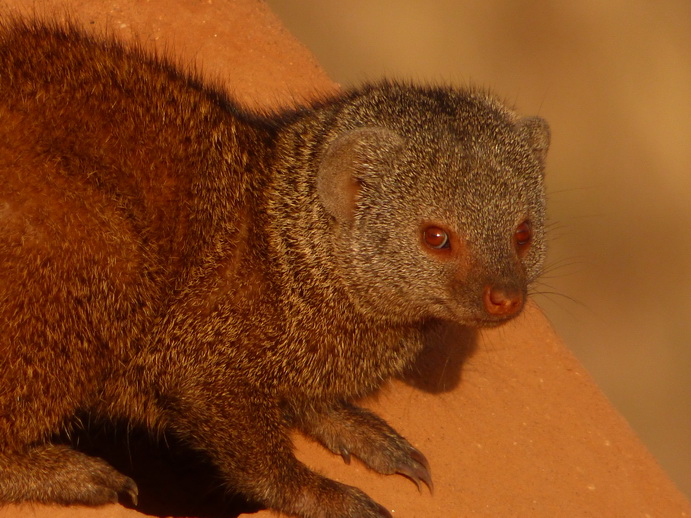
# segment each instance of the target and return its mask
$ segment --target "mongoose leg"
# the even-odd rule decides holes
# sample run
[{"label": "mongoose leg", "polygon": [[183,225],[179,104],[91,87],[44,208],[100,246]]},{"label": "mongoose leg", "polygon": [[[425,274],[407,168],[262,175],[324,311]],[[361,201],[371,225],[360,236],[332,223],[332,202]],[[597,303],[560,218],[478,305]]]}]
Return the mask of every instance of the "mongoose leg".
[{"label": "mongoose leg", "polygon": [[273,407],[263,402],[256,406],[249,404],[250,397],[234,397],[232,401],[218,401],[218,391],[205,398],[210,405],[205,408],[187,408],[183,414],[174,420],[176,429],[192,446],[208,453],[216,465],[230,490],[237,491],[258,502],[288,515],[304,518],[374,518],[391,517],[390,513],[357,488],[345,485],[322,476],[314,472],[295,458],[287,431],[287,424],[277,405]]},{"label": "mongoose leg", "polygon": [[133,504],[137,503],[138,490],[134,481],[118,472],[103,460],[89,456],[62,445],[43,444],[29,449],[22,453],[0,453],[0,502],[17,502],[28,501],[63,504],[77,504],[93,506],[118,502],[120,495],[127,495]]},{"label": "mongoose leg", "polygon": [[342,456],[349,463],[351,453],[356,456],[372,469],[383,474],[400,473],[412,479],[419,487],[422,481],[432,490],[433,486],[428,462],[424,456],[382,419],[371,412],[354,405],[343,403],[319,412],[310,412],[297,416],[296,424],[302,431],[316,439],[331,451]]}]

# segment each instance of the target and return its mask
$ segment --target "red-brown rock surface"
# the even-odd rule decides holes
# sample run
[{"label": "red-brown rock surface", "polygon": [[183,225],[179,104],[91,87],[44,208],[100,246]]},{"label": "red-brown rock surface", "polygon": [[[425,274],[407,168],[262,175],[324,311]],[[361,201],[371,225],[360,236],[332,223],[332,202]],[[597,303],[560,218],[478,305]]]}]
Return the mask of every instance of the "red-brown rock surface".
[{"label": "red-brown rock surface", "polygon": [[[369,472],[356,461],[349,466],[314,444],[296,437],[297,454],[309,465],[343,482],[359,486],[399,517],[518,516],[667,517],[691,516],[691,505],[672,484],[618,413],[614,410],[576,360],[555,335],[540,312],[532,306],[515,323],[477,335],[453,329],[422,358],[416,374],[406,381],[395,381],[364,404],[377,411],[429,457],[436,489],[433,496],[424,488],[421,493],[405,477],[385,477]],[[303,46],[295,41],[263,3],[252,0],[218,1],[150,0],[146,1],[46,0],[32,5],[38,15],[62,18],[67,10],[72,18],[97,31],[108,30],[122,38],[136,37],[147,45],[166,50],[188,63],[195,59],[207,76],[217,78],[244,103],[255,107],[274,107],[336,89]],[[0,518],[32,517],[141,517],[141,513],[118,506],[91,509],[24,505],[0,507]],[[0,0],[2,12],[28,8],[23,0]],[[173,507],[164,514],[187,515]],[[274,516],[267,510],[254,516]]]}]

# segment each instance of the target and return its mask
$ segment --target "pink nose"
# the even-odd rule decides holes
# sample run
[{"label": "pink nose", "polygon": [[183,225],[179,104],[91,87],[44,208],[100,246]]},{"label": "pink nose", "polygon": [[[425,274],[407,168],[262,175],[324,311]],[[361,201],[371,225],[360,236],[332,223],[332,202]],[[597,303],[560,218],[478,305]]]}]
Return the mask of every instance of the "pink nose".
[{"label": "pink nose", "polygon": [[488,286],[484,289],[483,299],[484,305],[487,312],[492,315],[508,317],[515,314],[520,311],[523,306],[523,295],[519,292],[515,292],[507,293],[506,291]]}]

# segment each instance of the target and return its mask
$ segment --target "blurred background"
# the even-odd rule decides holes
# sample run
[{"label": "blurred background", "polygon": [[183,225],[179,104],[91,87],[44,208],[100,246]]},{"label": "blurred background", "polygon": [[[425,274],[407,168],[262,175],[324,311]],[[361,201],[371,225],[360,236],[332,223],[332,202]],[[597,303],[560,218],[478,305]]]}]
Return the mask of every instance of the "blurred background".
[{"label": "blurred background", "polygon": [[524,114],[539,114],[550,122],[553,142],[548,160],[550,250],[547,269],[535,297],[559,333],[686,495],[691,496],[691,6],[690,0],[584,0],[579,2],[508,0],[424,0],[334,1],[320,0],[271,0],[267,2],[297,38],[308,46],[333,79],[345,86],[384,76],[430,82],[488,86]]}]

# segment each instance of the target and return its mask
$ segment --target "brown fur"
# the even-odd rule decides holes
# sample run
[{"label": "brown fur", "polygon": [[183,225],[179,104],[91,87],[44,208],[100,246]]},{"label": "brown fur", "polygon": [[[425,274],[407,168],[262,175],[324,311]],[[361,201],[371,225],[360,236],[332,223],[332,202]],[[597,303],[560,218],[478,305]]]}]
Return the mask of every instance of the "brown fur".
[{"label": "brown fur", "polygon": [[[389,515],[362,492],[317,475],[294,458],[286,431],[295,426],[346,458],[352,453],[381,473],[401,473],[431,485],[426,459],[381,419],[349,403],[407,367],[419,352],[426,329],[441,319],[474,326],[497,324],[519,313],[528,285],[538,274],[544,256],[542,168],[550,137],[541,118],[521,119],[486,92],[382,83],[365,86],[298,110],[266,116],[244,112],[223,93],[139,50],[85,37],[79,30],[16,22],[0,31],[0,502],[35,501],[99,505],[126,493],[136,500],[136,485],[104,462],[50,442],[51,436],[70,427],[78,413],[143,425],[153,432],[165,430],[211,458],[228,488],[287,514],[304,517],[365,517]],[[450,248],[435,249],[426,244],[424,230],[430,226],[448,230]],[[530,243],[519,243],[517,227],[527,220],[532,230]]]}]

